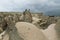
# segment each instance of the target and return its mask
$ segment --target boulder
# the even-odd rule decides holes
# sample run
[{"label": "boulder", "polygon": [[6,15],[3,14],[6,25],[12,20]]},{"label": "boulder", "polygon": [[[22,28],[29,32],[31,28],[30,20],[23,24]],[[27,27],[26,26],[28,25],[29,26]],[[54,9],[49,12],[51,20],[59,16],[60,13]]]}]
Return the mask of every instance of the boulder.
[{"label": "boulder", "polygon": [[60,40],[60,19],[59,19],[55,26],[55,29],[57,34],[58,40]]},{"label": "boulder", "polygon": [[23,13],[21,17],[21,20],[25,22],[30,22],[31,24],[32,20],[32,16],[30,12],[31,11],[26,9]]},{"label": "boulder", "polygon": [[43,30],[42,31],[49,40],[57,40],[58,39],[56,34],[57,34],[56,30],[55,29],[55,25],[57,24],[50,24],[47,29]]},{"label": "boulder", "polygon": [[19,23],[15,23],[17,24],[15,25],[20,36],[25,40],[48,40],[40,29],[39,29],[34,25],[30,23],[24,22],[17,22]]}]

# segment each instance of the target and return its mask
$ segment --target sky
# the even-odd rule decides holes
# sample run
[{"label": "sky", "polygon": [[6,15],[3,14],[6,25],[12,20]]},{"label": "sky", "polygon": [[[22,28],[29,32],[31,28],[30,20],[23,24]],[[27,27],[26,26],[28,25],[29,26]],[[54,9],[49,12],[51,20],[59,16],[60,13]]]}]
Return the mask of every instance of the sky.
[{"label": "sky", "polygon": [[[4,11],[8,12],[11,11],[9,12],[13,11],[17,11],[20,12],[26,10],[24,9],[29,9],[34,12],[45,12],[46,14],[50,14],[51,12],[52,15],[56,13],[56,14],[59,14],[60,12],[60,0],[0,0],[0,11]],[[58,12],[59,13],[57,13],[57,12]]]}]

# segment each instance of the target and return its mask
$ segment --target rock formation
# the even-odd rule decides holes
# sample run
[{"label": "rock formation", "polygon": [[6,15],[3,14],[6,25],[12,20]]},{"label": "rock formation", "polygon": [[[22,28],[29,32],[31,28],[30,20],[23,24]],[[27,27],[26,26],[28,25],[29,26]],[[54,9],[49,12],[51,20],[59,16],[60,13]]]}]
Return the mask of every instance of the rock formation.
[{"label": "rock formation", "polygon": [[60,40],[60,18],[56,24],[55,29],[57,34],[58,40]]},{"label": "rock formation", "polygon": [[15,25],[18,31],[18,32],[23,39],[26,40],[48,40],[45,36],[40,29],[39,29],[34,25],[30,23],[24,22],[17,22],[19,23],[15,23],[17,24]]},{"label": "rock formation", "polygon": [[30,22],[31,24],[32,20],[32,16],[30,12],[31,11],[26,9],[23,13],[23,16],[22,14],[21,19],[25,22]]},{"label": "rock formation", "polygon": [[57,40],[58,39],[56,34],[57,34],[56,30],[55,29],[55,25],[57,24],[52,24],[50,25],[49,25],[47,29],[43,30],[42,31],[46,37],[50,40]]}]

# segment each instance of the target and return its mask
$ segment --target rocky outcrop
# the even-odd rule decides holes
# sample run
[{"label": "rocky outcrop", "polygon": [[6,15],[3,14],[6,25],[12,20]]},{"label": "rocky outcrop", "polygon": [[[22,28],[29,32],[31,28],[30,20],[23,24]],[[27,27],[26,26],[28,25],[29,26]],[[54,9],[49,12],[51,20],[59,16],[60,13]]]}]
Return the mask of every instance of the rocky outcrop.
[{"label": "rocky outcrop", "polygon": [[58,40],[60,40],[60,19],[59,19],[55,26],[55,29],[57,34]]},{"label": "rocky outcrop", "polygon": [[30,12],[31,11],[26,9],[23,13],[22,17],[21,15],[21,20],[25,22],[30,22],[31,24],[32,20],[32,16]]},{"label": "rocky outcrop", "polygon": [[50,24],[47,29],[43,30],[42,31],[46,37],[50,40],[58,40],[57,33],[55,29],[55,25],[57,24]]},{"label": "rocky outcrop", "polygon": [[30,23],[24,22],[17,22],[19,23],[15,23],[17,24],[15,25],[18,31],[18,32],[23,39],[26,40],[48,40],[45,36],[40,29],[39,29],[34,25]]}]

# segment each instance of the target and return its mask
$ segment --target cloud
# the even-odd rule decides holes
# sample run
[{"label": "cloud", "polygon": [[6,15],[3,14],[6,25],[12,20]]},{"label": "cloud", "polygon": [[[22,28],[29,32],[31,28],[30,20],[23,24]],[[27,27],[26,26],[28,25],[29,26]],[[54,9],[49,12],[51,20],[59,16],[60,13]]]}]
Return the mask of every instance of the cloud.
[{"label": "cloud", "polygon": [[42,11],[45,12],[57,9],[57,10],[60,9],[60,0],[0,0],[0,11],[24,11],[26,9],[31,9],[31,11],[38,12]]}]

